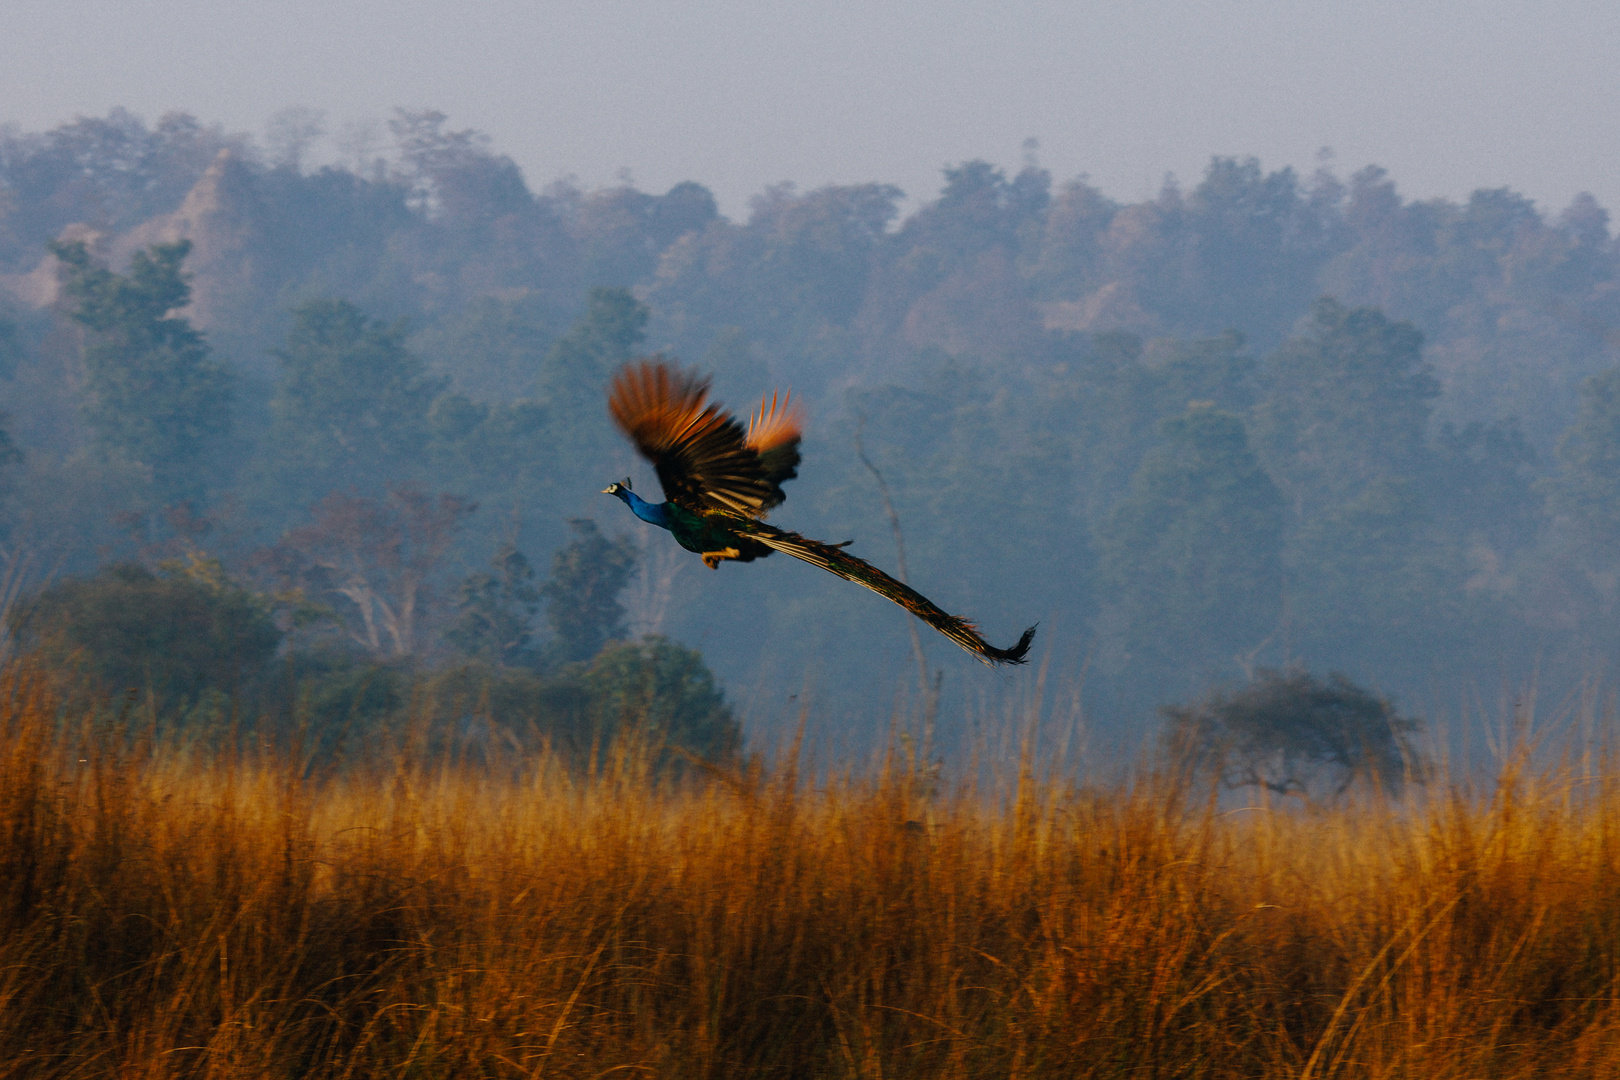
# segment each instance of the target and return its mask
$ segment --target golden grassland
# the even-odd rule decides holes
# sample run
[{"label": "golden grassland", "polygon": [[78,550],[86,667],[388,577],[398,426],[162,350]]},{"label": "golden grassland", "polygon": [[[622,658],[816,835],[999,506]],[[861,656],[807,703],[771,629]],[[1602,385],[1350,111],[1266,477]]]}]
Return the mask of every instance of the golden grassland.
[{"label": "golden grassland", "polygon": [[787,763],[660,787],[630,755],[583,779],[541,758],[515,776],[400,753],[388,766],[312,781],[271,754],[160,752],[116,733],[66,722],[42,685],[24,672],[0,684],[0,1076],[86,1077],[933,1077],[1027,1076],[1388,1077],[1617,1076],[1620,1067],[1620,772],[1577,757],[1533,770],[1519,754],[1480,797],[1436,781],[1406,801],[1369,797],[1331,809],[1224,809],[1159,776],[1094,789],[1037,779],[1027,767],[998,790],[933,794],[902,766],[810,785]]}]

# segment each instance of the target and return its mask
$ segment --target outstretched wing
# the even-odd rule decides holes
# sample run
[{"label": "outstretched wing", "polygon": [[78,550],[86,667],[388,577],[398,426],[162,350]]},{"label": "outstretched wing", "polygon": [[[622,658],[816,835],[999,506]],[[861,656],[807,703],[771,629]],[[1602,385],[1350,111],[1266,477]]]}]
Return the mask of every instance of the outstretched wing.
[{"label": "outstretched wing", "polygon": [[[755,517],[783,501],[779,481],[756,449],[738,421],[708,402],[709,380],[657,356],[625,365],[613,379],[608,408],[618,426],[654,466],[667,500],[692,510],[724,510]],[[766,451],[779,450],[785,444],[778,431]],[[792,437],[793,464],[797,462],[797,431]]]},{"label": "outstretched wing", "polygon": [[861,585],[898,604],[986,662],[996,664],[1024,664],[1036,627],[1026,629],[1016,644],[1007,649],[998,649],[990,645],[969,621],[949,614],[909,587],[866,562],[843,551],[841,547],[821,543],[758,521],[733,523],[735,531],[773,549],[820,567],[840,577]]},{"label": "outstretched wing", "polygon": [[747,445],[758,455],[763,475],[775,490],[762,509],[767,510],[779,505],[785,498],[780,485],[797,476],[796,468],[800,461],[799,447],[803,425],[802,410],[792,402],[791,393],[780,396],[773,393],[763,400],[750,422],[746,439]]}]

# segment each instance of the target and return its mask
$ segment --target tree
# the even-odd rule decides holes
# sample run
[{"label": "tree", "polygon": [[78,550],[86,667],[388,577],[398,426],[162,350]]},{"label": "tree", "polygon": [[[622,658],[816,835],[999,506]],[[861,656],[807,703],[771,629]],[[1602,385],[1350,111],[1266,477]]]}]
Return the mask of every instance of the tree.
[{"label": "tree", "polygon": [[566,219],[568,231],[579,243],[581,280],[596,285],[628,287],[652,278],[663,250],[686,233],[701,231],[719,216],[713,194],[701,185],[689,181],[677,184],[663,196],[655,196],[626,185],[584,193],[570,185],[551,188],[551,199]]},{"label": "tree", "polygon": [[1256,158],[1238,159],[1218,156],[1212,159],[1201,183],[1186,196],[1182,217],[1194,272],[1174,317],[1176,323],[1190,328],[1236,326],[1267,343],[1278,341],[1316,288],[1316,273],[1342,243],[1334,225],[1337,215],[1317,197],[1303,198],[1297,176],[1290,167],[1265,175]]},{"label": "tree", "polygon": [[310,146],[326,135],[325,112],[304,106],[289,106],[278,111],[270,117],[266,130],[266,140],[272,167],[287,170],[295,174],[303,172],[304,157]]},{"label": "tree", "polygon": [[433,599],[434,581],[460,524],[476,507],[464,499],[447,493],[432,497],[411,485],[391,488],[386,502],[334,492],[314,505],[309,523],[291,530],[267,557],[283,580],[317,597],[327,597],[338,606],[349,639],[376,658],[402,659],[416,655],[421,647],[420,628]]},{"label": "tree", "polygon": [[1128,494],[1099,531],[1100,570],[1111,621],[1134,664],[1181,682],[1230,664],[1236,656],[1257,649],[1277,626],[1283,594],[1282,546],[1284,519],[1281,495],[1250,449],[1241,420],[1208,404],[1194,403],[1185,413],[1160,423],[1163,443],[1148,453],[1132,480]]},{"label": "tree", "polygon": [[1009,182],[1002,170],[981,159],[943,168],[944,184],[938,201],[919,210],[901,228],[902,241],[941,253],[950,263],[957,264],[990,248],[1000,245],[1015,246],[1020,226],[1044,213],[1050,200],[1050,174],[1034,165],[1028,165]]},{"label": "tree", "polygon": [[586,310],[563,337],[555,342],[545,360],[539,383],[542,396],[559,405],[594,402],[614,369],[634,355],[645,337],[650,311],[625,288],[593,288],[590,294]]},{"label": "tree", "polygon": [[377,485],[407,479],[428,438],[428,412],[444,381],[425,376],[420,362],[403,347],[404,325],[387,325],[372,319],[346,300],[316,299],[298,306],[285,348],[276,353],[283,366],[282,380],[271,402],[275,470],[296,482],[299,490],[329,490],[355,484]]},{"label": "tree", "polygon": [[73,303],[69,314],[94,334],[83,353],[88,376],[85,412],[103,452],[150,468],[159,494],[167,503],[200,498],[222,442],[230,430],[233,389],[231,373],[211,359],[204,337],[175,312],[189,304],[190,288],[180,266],[192,246],[185,240],[136,252],[126,277],[94,264],[83,242],[53,242],[49,248],[64,266],[63,292]]},{"label": "tree", "polygon": [[1472,627],[1464,589],[1467,567],[1463,554],[1463,538],[1438,528],[1423,491],[1411,480],[1387,477],[1374,480],[1353,497],[1330,506],[1300,524],[1290,544],[1290,635],[1294,650],[1309,661],[1362,673],[1375,671],[1385,678],[1418,679],[1445,659],[1465,654]]},{"label": "tree", "polygon": [[1393,322],[1373,308],[1351,309],[1326,296],[1316,301],[1300,332],[1266,360],[1261,377],[1265,394],[1255,411],[1254,426],[1264,461],[1305,516],[1321,505],[1352,497],[1368,483],[1383,477],[1414,477],[1423,472],[1426,429],[1440,386],[1421,354],[1423,336],[1409,323]]},{"label": "tree", "polygon": [[762,361],[752,343],[738,326],[719,326],[699,365],[706,372],[712,373],[722,392],[727,388],[738,388],[740,400],[757,393],[771,382],[769,369]]},{"label": "tree", "polygon": [[[23,454],[16,446],[6,426],[0,426],[0,470],[5,470],[7,466],[18,464],[23,460]],[[9,490],[12,478],[8,470],[7,472],[0,472],[0,494]],[[0,425],[7,425],[10,419],[9,414],[0,411]]]},{"label": "tree", "polygon": [[690,357],[702,354],[720,326],[735,326],[773,355],[796,361],[848,360],[848,334],[868,297],[872,271],[903,192],[889,185],[870,184],[841,187],[831,186],[801,194],[788,185],[773,187],[752,201],[749,221],[741,226],[720,219],[672,244],[662,257],[648,297],[659,314],[659,331]]},{"label": "tree", "polygon": [[613,371],[636,354],[645,338],[649,309],[623,288],[593,288],[586,308],[568,331],[554,343],[539,371],[535,406],[544,412],[548,475],[591,475],[622,456],[625,446],[609,423],[603,405],[605,389]]},{"label": "tree", "polygon": [[404,666],[338,648],[319,646],[289,652],[288,671],[293,675],[293,716],[302,749],[315,761],[335,762],[356,751],[362,754],[377,747],[380,737],[412,701],[413,679]]},{"label": "tree", "polygon": [[501,546],[491,561],[491,569],[469,575],[460,586],[457,619],[445,636],[454,647],[469,657],[500,665],[522,665],[534,660],[531,644],[533,620],[540,603],[540,594],[533,582],[535,574],[522,552],[509,542]]},{"label": "tree", "polygon": [[610,540],[601,535],[593,519],[573,519],[569,522],[576,538],[554,554],[551,576],[539,589],[547,604],[547,617],[553,631],[552,655],[560,662],[588,661],[599,652],[607,642],[623,638],[625,611],[618,598],[635,569],[637,554],[635,543],[626,536]]},{"label": "tree", "polygon": [[0,133],[0,201],[11,201],[17,244],[8,252],[0,245],[0,260],[25,257],[32,263],[42,245],[72,223],[81,222],[109,232],[121,233],[157,215],[172,212],[222,149],[247,150],[245,137],[226,134],[220,126],[203,126],[193,117],[176,111],[163,115],[152,127],[124,109],[113,109],[104,117],[83,117],[38,135],[8,130]]},{"label": "tree", "polygon": [[1579,413],[1558,447],[1561,470],[1552,487],[1552,506],[1569,520],[1588,549],[1611,557],[1620,546],[1620,367],[1590,377],[1582,386]]},{"label": "tree", "polygon": [[635,734],[662,744],[678,746],[711,760],[723,760],[734,755],[741,745],[741,732],[700,653],[659,637],[651,635],[639,643],[617,643],[599,652],[582,678],[590,697],[590,713],[594,730],[605,744],[619,734]]},{"label": "tree", "polygon": [[438,370],[448,372],[458,388],[482,401],[505,402],[533,395],[543,363],[558,336],[555,313],[537,292],[528,290],[516,295],[485,296],[475,299],[462,312],[413,337],[412,347],[431,358]]},{"label": "tree", "polygon": [[1040,242],[1025,249],[1023,262],[1042,299],[1076,298],[1102,282],[1093,281],[1099,256],[1099,240],[1121,207],[1082,179],[1074,179],[1063,185],[1054,197],[1042,223]]},{"label": "tree", "polygon": [[148,692],[164,710],[197,703],[205,693],[234,694],[253,684],[275,654],[281,639],[267,600],[226,580],[217,562],[195,557],[187,562],[167,563],[156,573],[134,564],[113,565],[88,578],[58,582],[8,613],[11,629],[34,649],[52,673],[79,691],[111,695],[135,688]]},{"label": "tree", "polygon": [[1263,460],[1289,497],[1296,515],[1289,553],[1291,643],[1310,661],[1357,673],[1377,671],[1385,678],[1419,678],[1444,659],[1462,655],[1478,627],[1471,619],[1490,605],[1465,603],[1468,510],[1438,487],[1442,483],[1508,488],[1514,452],[1506,428],[1480,446],[1485,434],[1446,437],[1439,452],[1427,443],[1427,430],[1439,385],[1422,354],[1422,335],[1410,324],[1391,321],[1375,308],[1350,309],[1325,296],[1316,302],[1300,333],[1267,359],[1262,373],[1263,397],[1252,413]]},{"label": "tree", "polygon": [[407,181],[412,185],[415,204],[432,218],[463,228],[485,226],[501,216],[533,209],[533,199],[516,164],[509,157],[490,153],[488,136],[474,130],[443,131],[446,115],[435,110],[412,112],[398,108],[388,125],[395,138]]},{"label": "tree", "polygon": [[915,212],[884,245],[886,257],[875,267],[861,312],[863,320],[878,319],[913,348],[938,348],[955,355],[1019,353],[1038,346],[1040,322],[1030,300],[1027,282],[1015,262],[1025,237],[1032,239],[1039,233],[1049,200],[1050,174],[1030,163],[1010,183],[999,169],[984,161],[971,161],[944,170],[946,182],[938,201]]},{"label": "tree", "polygon": [[678,769],[685,754],[719,761],[733,757],[741,744],[741,732],[700,653],[659,637],[650,636],[637,643],[618,642],[608,645],[588,664],[569,664],[547,675],[528,668],[499,666],[478,662],[444,666],[419,678],[411,689],[412,718],[430,721],[436,734],[464,756],[493,748],[533,746],[536,737],[575,767],[599,766],[610,747],[621,737],[650,752],[647,761],[655,770]]},{"label": "tree", "polygon": [[1476,420],[1460,427],[1447,422],[1441,425],[1431,452],[1432,464],[1429,480],[1438,514],[1449,532],[1466,539],[1483,541],[1496,553],[1506,553],[1525,548],[1537,538],[1545,507],[1536,486],[1539,457],[1515,420],[1486,424]]},{"label": "tree", "polygon": [[1401,717],[1390,700],[1374,695],[1336,672],[1324,680],[1303,671],[1262,671],[1248,684],[1236,689],[1218,688],[1196,703],[1166,707],[1160,711],[1167,722],[1166,745],[1187,767],[1213,770],[1218,782],[1226,788],[1262,788],[1281,795],[1341,795],[1356,779],[1370,779],[1389,791],[1398,791],[1408,776],[1422,778],[1423,767],[1411,741],[1422,725],[1415,719]]},{"label": "tree", "polygon": [[[580,476],[593,475],[603,466],[568,437],[568,428],[554,419],[550,409],[529,399],[485,404],[451,392],[439,395],[428,417],[431,435],[421,466],[434,487],[464,492],[482,506],[516,515],[523,529],[551,539],[564,530],[555,510],[559,503],[581,497]],[[601,426],[607,425],[605,410],[599,409]]]}]

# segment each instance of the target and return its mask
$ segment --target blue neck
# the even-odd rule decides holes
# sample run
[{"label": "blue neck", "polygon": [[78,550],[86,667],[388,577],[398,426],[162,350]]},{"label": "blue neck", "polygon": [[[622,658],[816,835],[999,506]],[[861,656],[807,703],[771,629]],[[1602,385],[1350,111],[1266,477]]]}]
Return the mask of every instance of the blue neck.
[{"label": "blue neck", "polygon": [[615,494],[626,503],[634,514],[642,520],[667,530],[671,528],[671,521],[668,503],[652,504],[645,501],[631,490],[621,487]]}]

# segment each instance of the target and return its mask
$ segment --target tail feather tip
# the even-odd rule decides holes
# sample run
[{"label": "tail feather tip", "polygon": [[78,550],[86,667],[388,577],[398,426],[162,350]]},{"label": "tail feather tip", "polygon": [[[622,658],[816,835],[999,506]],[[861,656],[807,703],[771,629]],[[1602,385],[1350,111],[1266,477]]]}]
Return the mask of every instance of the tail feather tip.
[{"label": "tail feather tip", "polygon": [[1007,649],[998,649],[987,646],[983,653],[987,661],[996,664],[1020,665],[1027,662],[1027,655],[1039,624],[1025,630],[1017,643]]}]

